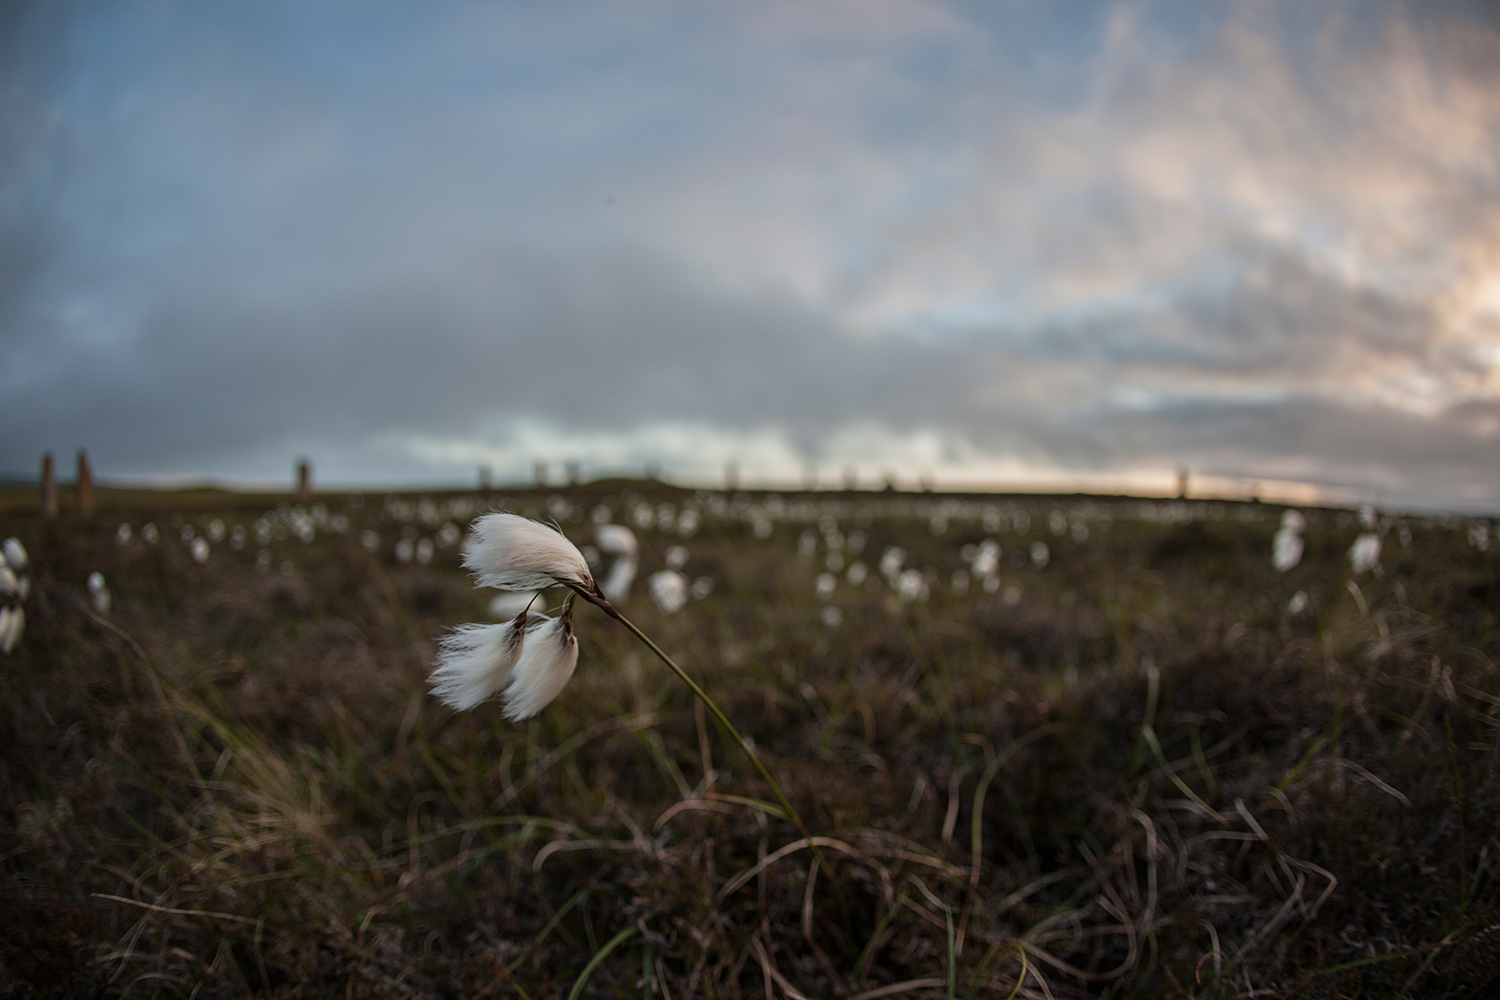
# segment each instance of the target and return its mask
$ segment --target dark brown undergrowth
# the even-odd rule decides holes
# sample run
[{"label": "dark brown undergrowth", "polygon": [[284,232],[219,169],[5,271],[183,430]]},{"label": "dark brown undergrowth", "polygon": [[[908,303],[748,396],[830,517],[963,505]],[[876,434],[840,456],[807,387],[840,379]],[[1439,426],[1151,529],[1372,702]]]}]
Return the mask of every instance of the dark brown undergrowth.
[{"label": "dark brown undergrowth", "polygon": [[[331,498],[305,509],[258,496],[102,493],[100,516],[44,522],[15,499],[0,524],[30,550],[26,635],[0,668],[0,996],[787,997],[1107,996],[1488,997],[1500,988],[1500,895],[1497,891],[1500,559],[1471,521],[1381,517],[1381,565],[1356,577],[1345,554],[1361,527],[1351,512],[1308,510],[1307,555],[1286,575],[1269,566],[1279,507],[1077,498],[701,494],[617,481],[548,495]],[[663,568],[669,545],[687,548],[686,576],[712,580],[712,593],[667,616],[638,587],[629,613],[705,686],[755,746],[813,832],[823,868],[750,767],[681,685],[611,621],[583,610],[580,675],[539,718],[513,726],[492,706],[457,715],[427,697],[425,678],[442,632],[487,615],[446,532],[492,504],[555,519],[582,545],[596,507],[640,528],[644,574]],[[985,538],[1001,547],[994,583],[951,581]],[[904,549],[908,601],[877,566],[891,546]],[[392,555],[401,539],[437,539],[430,565]],[[96,612],[83,583],[96,570],[109,582],[112,607]],[[814,595],[817,574],[839,569],[828,601]],[[186,536],[212,539],[206,562],[192,558]],[[851,584],[842,567],[858,560],[870,578]]]}]

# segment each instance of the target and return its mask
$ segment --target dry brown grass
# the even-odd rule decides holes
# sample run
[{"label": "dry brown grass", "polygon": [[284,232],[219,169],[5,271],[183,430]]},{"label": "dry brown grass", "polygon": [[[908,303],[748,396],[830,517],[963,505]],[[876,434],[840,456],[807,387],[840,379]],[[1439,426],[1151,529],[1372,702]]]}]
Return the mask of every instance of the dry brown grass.
[{"label": "dry brown grass", "polygon": [[[431,536],[420,509],[325,501],[348,529],[272,539],[270,572],[256,572],[256,543],[194,563],[171,516],[202,532],[213,517],[250,526],[275,501],[211,493],[191,498],[99,492],[97,517],[46,522],[10,503],[0,529],[25,541],[35,566],[25,642],[0,669],[0,996],[655,996],[660,997],[1489,996],[1500,981],[1500,906],[1495,887],[1500,559],[1469,544],[1467,523],[1411,518],[1387,525],[1382,575],[1351,581],[1345,551],[1359,529],[1348,513],[1310,511],[1305,562],[1283,578],[1268,566],[1277,510],[1251,505],[1170,505],[1068,498],[997,498],[951,509],[944,535],[928,530],[942,498],[841,495],[789,501],[764,541],[750,530],[765,497],[722,508],[663,486],[612,482],[566,491],[552,513],[624,497],[705,505],[687,572],[716,579],[713,595],[668,618],[637,595],[630,613],[703,684],[755,745],[813,832],[831,871],[822,872],[757,777],[678,682],[601,614],[580,619],[581,674],[541,718],[513,727],[489,709],[457,716],[426,697],[425,677],[441,632],[484,611],[448,548],[428,567],[395,563],[390,548],[406,527]],[[838,589],[842,626],[824,626],[797,539],[826,513],[867,534],[866,562],[894,543],[942,573],[929,603],[899,607],[889,590]],[[963,543],[992,535],[1005,549],[1003,580],[1023,592],[951,594],[945,582]],[[100,569],[115,594],[107,619],[89,610],[83,580]],[[1049,511],[1074,512],[1091,530],[1086,542],[1049,532]],[[1010,555],[1040,537],[1053,547],[1046,569],[1010,565]],[[507,505],[548,515],[548,496],[511,492]],[[648,571],[676,538],[643,532]],[[988,502],[1008,515],[998,532],[974,518]],[[378,556],[357,542],[367,526],[382,534]],[[1284,610],[1297,589],[1311,598],[1302,616]],[[121,519],[138,529],[130,545],[114,544]],[[146,519],[163,531],[156,546],[138,539]]]}]

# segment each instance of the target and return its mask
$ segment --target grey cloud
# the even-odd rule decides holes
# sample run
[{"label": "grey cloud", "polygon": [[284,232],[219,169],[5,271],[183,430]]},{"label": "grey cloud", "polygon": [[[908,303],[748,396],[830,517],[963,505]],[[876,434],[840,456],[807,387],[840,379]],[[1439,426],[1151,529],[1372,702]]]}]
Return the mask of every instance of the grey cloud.
[{"label": "grey cloud", "polygon": [[[397,72],[266,59],[295,18],[243,35],[197,24],[201,49],[166,46],[161,65],[91,67],[100,107],[62,104],[56,88],[0,89],[5,108],[32,108],[0,125],[0,190],[21,209],[0,218],[0,470],[29,471],[41,447],[89,446],[102,472],[285,467],[292,448],[324,448],[375,474],[414,478],[429,468],[392,450],[402,435],[488,441],[517,421],[544,419],[566,432],[628,431],[670,421],[723,429],[772,428],[808,458],[836,462],[838,433],[856,424],[945,437],[957,450],[1077,468],[1194,467],[1474,492],[1493,468],[1497,419],[1484,368],[1444,323],[1444,267],[1486,259],[1495,229],[1494,122],[1494,42],[1448,31],[1443,22],[1377,3],[1366,26],[1318,12],[1299,42],[1283,6],[1202,18],[1179,38],[1171,11],[1113,42],[1102,15],[1058,64],[998,57],[1026,47],[1004,28],[967,32],[964,10],[918,5],[850,36],[834,8],[704,15],[659,59],[647,34],[587,33],[541,13],[476,11],[361,42]],[[1355,390],[1404,367],[1442,383],[1447,394],[1421,416]],[[1443,139],[1412,150],[1409,130],[1419,125]]]},{"label": "grey cloud", "polygon": [[[711,298],[659,264],[621,257],[558,261],[511,249],[464,273],[397,282],[373,291],[279,309],[224,297],[212,289],[171,289],[143,318],[138,339],[123,350],[98,354],[79,344],[48,343],[50,379],[35,381],[0,403],[9,438],[91,436],[129,465],[143,467],[174,454],[197,455],[306,430],[342,436],[414,427],[433,433],[470,433],[480,421],[542,413],[564,426],[625,426],[658,419],[698,419],[729,425],[765,420],[806,436],[809,428],[869,412],[919,415],[934,383],[934,359],[900,342],[873,352],[831,330],[824,320],[792,306]],[[3,456],[6,465],[30,464],[12,445]],[[66,414],[47,405],[58,397],[71,401]]]}]

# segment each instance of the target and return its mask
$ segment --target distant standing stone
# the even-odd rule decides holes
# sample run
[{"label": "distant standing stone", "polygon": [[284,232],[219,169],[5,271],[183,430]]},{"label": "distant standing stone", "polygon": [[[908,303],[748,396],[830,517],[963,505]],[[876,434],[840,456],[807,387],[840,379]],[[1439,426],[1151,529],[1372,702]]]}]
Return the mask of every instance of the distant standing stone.
[{"label": "distant standing stone", "polygon": [[48,451],[43,454],[41,473],[41,511],[44,517],[55,518],[58,510],[56,488],[55,467],[52,453]]},{"label": "distant standing stone", "polygon": [[90,463],[85,449],[80,448],[77,455],[77,501],[79,514],[84,517],[91,517],[94,511],[94,483]]}]

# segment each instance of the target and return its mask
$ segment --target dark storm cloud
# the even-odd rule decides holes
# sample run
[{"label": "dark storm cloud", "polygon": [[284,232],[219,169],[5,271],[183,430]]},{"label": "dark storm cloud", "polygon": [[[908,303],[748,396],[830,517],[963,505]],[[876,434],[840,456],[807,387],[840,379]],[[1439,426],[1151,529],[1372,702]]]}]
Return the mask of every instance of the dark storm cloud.
[{"label": "dark storm cloud", "polygon": [[[561,262],[513,250],[495,253],[468,273],[419,278],[279,310],[241,302],[215,288],[189,291],[142,316],[138,336],[121,350],[87,351],[36,343],[54,377],[17,388],[2,404],[7,424],[24,434],[88,435],[131,464],[182,453],[200,461],[216,448],[237,449],[268,437],[290,439],[303,429],[344,436],[421,426],[433,433],[468,434],[481,419],[543,413],[562,425],[630,425],[660,419],[694,418],[731,425],[766,419],[797,431],[867,412],[872,404],[918,414],[949,361],[900,343],[873,350],[831,330],[823,320],[796,305],[712,299],[657,263],[618,256]],[[59,382],[69,382],[67,411],[48,404]]]}]

